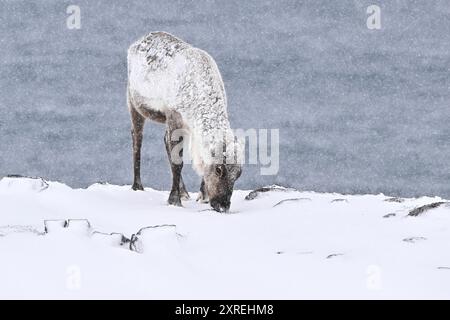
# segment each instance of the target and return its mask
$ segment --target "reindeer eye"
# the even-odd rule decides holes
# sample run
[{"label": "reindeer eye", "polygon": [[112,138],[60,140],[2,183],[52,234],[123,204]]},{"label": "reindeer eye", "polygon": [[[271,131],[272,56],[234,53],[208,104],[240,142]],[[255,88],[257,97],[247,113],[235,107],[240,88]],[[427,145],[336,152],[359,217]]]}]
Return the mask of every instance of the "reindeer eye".
[{"label": "reindeer eye", "polygon": [[217,176],[221,177],[222,175],[222,170],[220,166],[218,166],[215,168],[215,172]]}]

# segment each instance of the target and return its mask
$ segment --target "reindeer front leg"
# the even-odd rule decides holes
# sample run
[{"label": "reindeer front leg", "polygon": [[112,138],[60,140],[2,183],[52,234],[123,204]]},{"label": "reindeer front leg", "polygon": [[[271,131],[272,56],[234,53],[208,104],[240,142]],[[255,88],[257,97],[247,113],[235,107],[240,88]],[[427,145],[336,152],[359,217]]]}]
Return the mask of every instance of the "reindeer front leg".
[{"label": "reindeer front leg", "polygon": [[180,191],[181,199],[184,200],[189,200],[190,198],[190,196],[184,183],[182,175],[180,173]]},{"label": "reindeer front leg", "polygon": [[198,196],[197,201],[201,203],[208,203],[209,201],[209,199],[206,191],[204,179],[203,178],[200,186],[200,190]]},{"label": "reindeer front leg", "polygon": [[181,115],[174,113],[167,116],[167,126],[164,139],[172,174],[172,186],[170,195],[168,201],[169,205],[182,206],[181,199],[182,196],[186,197],[187,193],[181,176],[181,172],[183,167],[183,150],[182,146],[183,140],[183,136],[174,135],[174,131],[182,128],[182,124]]}]

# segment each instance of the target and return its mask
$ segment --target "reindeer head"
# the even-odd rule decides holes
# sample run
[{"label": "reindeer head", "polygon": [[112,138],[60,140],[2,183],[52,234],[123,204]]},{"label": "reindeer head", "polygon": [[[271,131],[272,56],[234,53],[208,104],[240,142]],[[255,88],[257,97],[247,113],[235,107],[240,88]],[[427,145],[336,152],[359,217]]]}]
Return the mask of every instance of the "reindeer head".
[{"label": "reindeer head", "polygon": [[231,202],[230,203],[235,181],[240,177],[242,170],[241,165],[237,164],[210,164],[204,175],[205,191],[209,198],[211,207],[218,212],[226,212],[229,210]]},{"label": "reindeer head", "polygon": [[235,182],[241,176],[244,153],[245,140],[239,139],[229,130],[221,131],[219,130],[209,135],[210,139],[209,147],[212,147],[203,159],[203,188],[201,197],[205,200],[209,198],[210,204],[213,209],[219,212],[227,212],[230,207],[232,194]]}]

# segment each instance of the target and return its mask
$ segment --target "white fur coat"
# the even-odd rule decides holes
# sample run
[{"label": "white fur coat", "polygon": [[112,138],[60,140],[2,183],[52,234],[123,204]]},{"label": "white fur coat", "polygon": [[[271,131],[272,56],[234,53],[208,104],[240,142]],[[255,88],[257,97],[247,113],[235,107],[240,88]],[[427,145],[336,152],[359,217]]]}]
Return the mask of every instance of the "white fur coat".
[{"label": "white fur coat", "polygon": [[214,161],[211,157],[224,141],[226,148],[225,156],[228,162],[231,157],[235,158],[235,152],[241,152],[241,147],[237,145],[228,120],[226,94],[222,78],[214,59],[206,52],[190,45],[170,34],[163,32],[152,32],[131,45],[128,51],[128,85],[130,94],[137,94],[144,99],[151,108],[164,113],[171,110],[177,111],[182,116],[185,128],[189,134],[189,149],[195,170],[202,176],[205,165]]}]

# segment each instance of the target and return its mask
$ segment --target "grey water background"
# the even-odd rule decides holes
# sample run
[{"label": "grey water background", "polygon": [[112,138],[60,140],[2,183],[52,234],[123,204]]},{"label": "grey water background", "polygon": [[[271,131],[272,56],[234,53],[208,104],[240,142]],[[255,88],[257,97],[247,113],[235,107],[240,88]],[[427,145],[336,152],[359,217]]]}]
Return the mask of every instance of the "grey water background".
[{"label": "grey water background", "polygon": [[[167,31],[208,52],[215,58],[222,73],[228,95],[230,119],[233,128],[280,128],[280,170],[277,176],[260,176],[258,165],[247,165],[236,187],[249,189],[273,182],[308,190],[350,193],[383,193],[404,196],[431,195],[450,196],[450,1],[299,1],[233,1],[111,1],[1,0],[0,5],[0,176],[12,173],[41,176],[81,188],[98,181],[130,185],[132,178],[130,123],[126,103],[126,50],[131,43],[149,31]],[[145,133],[143,155],[143,185],[161,189],[170,189],[170,173],[163,144],[163,126],[148,122]],[[374,3],[381,7],[382,30],[368,30],[366,7]],[[81,30],[66,29],[66,9],[71,3],[81,7]],[[199,179],[190,168],[184,168],[184,176],[192,192],[198,189]]]}]

